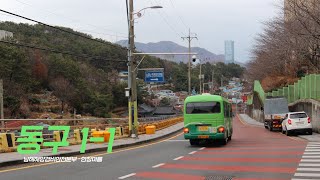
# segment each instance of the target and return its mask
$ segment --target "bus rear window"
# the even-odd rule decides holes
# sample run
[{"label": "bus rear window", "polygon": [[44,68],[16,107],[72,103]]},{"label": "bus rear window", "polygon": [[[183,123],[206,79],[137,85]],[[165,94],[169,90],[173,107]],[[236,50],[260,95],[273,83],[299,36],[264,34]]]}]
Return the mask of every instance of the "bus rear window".
[{"label": "bus rear window", "polygon": [[220,103],[218,102],[196,102],[192,103],[187,103],[186,108],[186,113],[189,114],[206,114],[219,113],[221,112]]}]

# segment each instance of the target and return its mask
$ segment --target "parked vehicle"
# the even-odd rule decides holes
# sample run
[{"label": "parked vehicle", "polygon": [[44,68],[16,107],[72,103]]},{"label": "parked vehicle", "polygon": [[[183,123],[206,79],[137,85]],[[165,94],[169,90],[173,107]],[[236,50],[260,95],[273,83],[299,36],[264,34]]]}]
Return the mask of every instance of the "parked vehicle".
[{"label": "parked vehicle", "polygon": [[304,112],[291,112],[286,114],[284,119],[282,121],[282,133],[287,135],[288,136],[289,136],[294,133],[302,133],[307,134],[305,133],[312,135],[312,126],[310,117]]},{"label": "parked vehicle", "polygon": [[282,128],[281,121],[289,111],[288,104],[286,98],[282,97],[267,97],[267,98],[264,103],[264,124],[265,128],[271,130],[269,131],[273,131],[278,130],[276,131],[281,131]]}]

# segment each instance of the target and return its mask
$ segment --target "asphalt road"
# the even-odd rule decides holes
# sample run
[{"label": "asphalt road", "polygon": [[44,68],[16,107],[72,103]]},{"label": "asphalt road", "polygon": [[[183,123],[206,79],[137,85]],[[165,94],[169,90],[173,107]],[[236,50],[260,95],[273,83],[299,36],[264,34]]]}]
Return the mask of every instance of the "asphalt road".
[{"label": "asphalt road", "polygon": [[296,137],[288,137],[277,132],[269,132],[263,128],[251,126],[244,124],[237,119],[234,119],[234,135],[229,143],[225,146],[218,145],[202,147],[191,147],[188,141],[185,141],[182,134],[170,138],[162,141],[133,148],[118,150],[111,154],[107,154],[96,155],[103,157],[103,162],[99,163],[82,163],[79,161],[72,163],[61,163],[27,166],[15,169],[14,168],[3,171],[0,170],[0,179],[3,180],[69,180],[115,180],[120,178],[133,180],[140,179],[178,179],[194,180],[204,179],[208,177],[232,177],[239,180],[268,180],[291,179],[296,172],[308,142]]}]

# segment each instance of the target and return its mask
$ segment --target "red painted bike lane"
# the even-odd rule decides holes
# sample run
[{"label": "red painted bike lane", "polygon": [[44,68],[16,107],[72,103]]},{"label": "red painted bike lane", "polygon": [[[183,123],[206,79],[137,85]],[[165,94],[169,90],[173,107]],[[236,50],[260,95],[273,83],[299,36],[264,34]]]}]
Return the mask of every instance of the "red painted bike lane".
[{"label": "red painted bike lane", "polygon": [[[304,152],[307,142],[296,138],[288,137],[278,132],[271,132],[263,128],[249,125],[242,122],[236,117],[233,122],[234,132],[232,139],[226,146],[208,146],[192,152],[176,160],[169,160],[158,167],[141,172],[136,172],[132,179],[170,179],[174,180],[189,179],[212,179],[220,177],[225,179],[230,178],[238,180],[266,180],[291,179],[296,171],[298,165]],[[186,148],[186,146],[181,146],[181,148]]]}]

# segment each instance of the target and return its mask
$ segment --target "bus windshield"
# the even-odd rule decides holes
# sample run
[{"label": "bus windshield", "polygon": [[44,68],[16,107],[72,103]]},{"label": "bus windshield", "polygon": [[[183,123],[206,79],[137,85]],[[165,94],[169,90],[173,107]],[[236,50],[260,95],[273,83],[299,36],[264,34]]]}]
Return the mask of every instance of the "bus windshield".
[{"label": "bus windshield", "polygon": [[189,114],[206,114],[219,113],[221,112],[220,103],[218,102],[194,102],[190,103],[187,103],[186,108],[186,113]]}]

